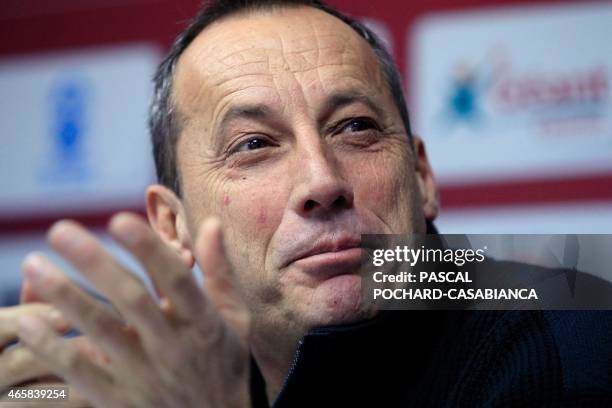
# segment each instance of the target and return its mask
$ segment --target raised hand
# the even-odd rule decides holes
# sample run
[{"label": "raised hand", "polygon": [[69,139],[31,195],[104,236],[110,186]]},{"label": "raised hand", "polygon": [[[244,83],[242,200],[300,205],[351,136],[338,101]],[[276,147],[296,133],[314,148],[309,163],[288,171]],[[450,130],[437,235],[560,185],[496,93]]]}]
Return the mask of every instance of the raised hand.
[{"label": "raised hand", "polygon": [[26,346],[56,373],[78,389],[83,396],[98,407],[243,407],[249,405],[248,385],[249,371],[248,339],[250,324],[249,312],[233,282],[231,268],[224,254],[220,226],[214,218],[205,222],[199,232],[194,254],[205,275],[205,291],[199,288],[186,261],[160,240],[143,219],[135,215],[123,213],[113,217],[109,230],[114,239],[138,259],[164,298],[160,305],[150,294],[143,283],[113,258],[91,234],[78,224],[68,221],[59,222],[49,231],[49,240],[52,247],[73,265],[110,301],[122,318],[68,280],[63,272],[43,255],[35,254],[29,256],[24,265],[24,273],[32,288],[41,298],[57,307],[67,319],[99,348],[101,358],[96,358],[77,347],[70,347],[44,319],[29,316],[19,319],[19,336]]}]

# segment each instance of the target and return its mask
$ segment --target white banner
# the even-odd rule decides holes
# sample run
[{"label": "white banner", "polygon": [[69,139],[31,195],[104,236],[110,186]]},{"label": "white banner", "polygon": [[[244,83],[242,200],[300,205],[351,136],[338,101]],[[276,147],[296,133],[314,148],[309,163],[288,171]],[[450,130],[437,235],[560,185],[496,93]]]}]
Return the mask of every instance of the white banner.
[{"label": "white banner", "polygon": [[152,75],[161,55],[156,48],[145,44],[112,48],[88,49],[78,52],[22,57],[0,61],[0,173],[0,214],[4,217],[12,215],[51,214],[57,211],[94,211],[108,208],[142,206],[144,189],[154,178],[150,144],[146,123],[146,113],[152,89]]},{"label": "white banner", "polygon": [[612,4],[588,2],[564,5],[514,7],[433,15],[420,19],[412,34],[412,54],[407,57],[413,76],[409,82],[414,130],[425,137],[436,173],[443,183],[470,182],[485,180],[522,179],[533,177],[562,177],[566,175],[610,172],[612,165]]}]

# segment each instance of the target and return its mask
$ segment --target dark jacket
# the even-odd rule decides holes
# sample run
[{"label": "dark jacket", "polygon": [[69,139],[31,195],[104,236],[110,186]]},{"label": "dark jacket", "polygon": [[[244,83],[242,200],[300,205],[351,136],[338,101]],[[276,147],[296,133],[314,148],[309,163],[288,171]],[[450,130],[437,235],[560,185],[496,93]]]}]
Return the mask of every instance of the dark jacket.
[{"label": "dark jacket", "polygon": [[[299,344],[295,360],[282,391],[274,403],[274,407],[523,407],[595,406],[612,407],[612,311],[384,311],[375,319],[355,325],[317,329],[306,334]],[[269,406],[265,396],[265,387],[257,366],[253,364],[252,393],[255,406]]]}]

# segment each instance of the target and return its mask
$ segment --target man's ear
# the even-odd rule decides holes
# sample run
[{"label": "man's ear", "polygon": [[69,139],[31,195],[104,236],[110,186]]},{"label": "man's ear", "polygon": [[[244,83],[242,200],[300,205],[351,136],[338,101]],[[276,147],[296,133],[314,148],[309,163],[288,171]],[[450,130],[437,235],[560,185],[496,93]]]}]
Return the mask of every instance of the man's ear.
[{"label": "man's ear", "polygon": [[415,167],[418,185],[420,190],[423,201],[423,211],[426,221],[433,221],[439,213],[439,192],[427,155],[424,142],[420,137],[413,135],[414,144],[415,162]]},{"label": "man's ear", "polygon": [[189,267],[193,267],[195,260],[192,249],[192,244],[191,239],[187,225],[186,213],[182,202],[173,191],[162,185],[156,184],[148,187],[146,194],[146,203],[148,220],[154,230],[163,241],[177,252]]}]

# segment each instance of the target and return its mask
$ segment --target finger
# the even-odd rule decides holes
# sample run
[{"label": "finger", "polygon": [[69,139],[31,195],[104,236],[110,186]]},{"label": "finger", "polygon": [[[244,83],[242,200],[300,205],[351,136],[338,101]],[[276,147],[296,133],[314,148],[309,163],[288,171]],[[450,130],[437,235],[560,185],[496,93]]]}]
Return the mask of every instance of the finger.
[{"label": "finger", "polygon": [[81,336],[67,340],[74,344],[74,346],[79,348],[83,354],[87,356],[96,364],[102,367],[107,367],[111,365],[111,360],[109,356],[105,353],[96,345],[88,338],[84,336]]},{"label": "finger", "polygon": [[159,345],[158,338],[167,339],[172,337],[169,325],[143,283],[114,259],[92,234],[76,223],[69,221],[60,221],[51,228],[48,236],[51,246],[66,259],[104,295],[108,298],[123,316],[137,329],[146,345],[152,347]]},{"label": "finger", "polygon": [[[196,245],[196,258],[205,277],[204,284],[210,300],[228,325],[243,341],[247,341],[250,327],[250,313],[237,286],[236,278],[233,274],[231,265],[227,257],[223,243],[222,233],[219,220],[215,218],[210,218],[204,222],[200,229]],[[214,321],[214,317],[209,312],[205,321]]]},{"label": "finger", "polygon": [[[13,386],[18,386],[23,383],[40,382],[42,379],[51,377],[54,375],[45,364],[26,347],[19,345],[7,351],[0,356],[0,390]],[[95,362],[102,366],[109,365],[109,358],[105,355],[85,337],[81,336],[63,340],[72,347],[78,347],[83,353],[88,356]]]},{"label": "finger", "polygon": [[21,346],[17,346],[0,355],[0,390],[45,376],[50,374],[48,368],[34,356],[30,350]]},{"label": "finger", "polygon": [[125,336],[124,324],[106,307],[86,293],[67,278],[61,270],[43,255],[34,253],[29,255],[24,261],[23,270],[25,276],[32,286],[33,290],[37,292],[44,300],[52,303],[83,333],[93,339],[107,353],[117,357],[118,362],[130,361],[134,363],[138,350],[132,337]]},{"label": "finger", "polygon": [[19,336],[23,343],[55,373],[73,385],[89,400],[95,405],[104,406],[110,406],[109,402],[113,397],[113,381],[110,375],[98,365],[94,364],[88,356],[84,355],[78,347],[73,347],[55,333],[39,319],[27,316],[19,319]]},{"label": "finger", "polygon": [[32,288],[30,284],[27,279],[24,279],[21,289],[20,296],[20,301],[22,304],[36,302],[40,302],[42,299],[36,293]]},{"label": "finger", "polygon": [[59,332],[66,332],[69,328],[69,324],[54,307],[46,304],[37,303],[22,305],[4,308],[0,308],[0,351],[8,344],[17,339],[17,320],[22,316],[31,315],[40,317],[46,319],[53,328]]},{"label": "finger", "polygon": [[135,214],[122,213],[112,218],[108,229],[114,239],[134,255],[141,263],[159,291],[169,300],[177,317],[182,320],[191,321],[195,316],[199,316],[204,305],[204,297],[190,269],[179,255],[160,239],[148,225],[145,220]]}]

